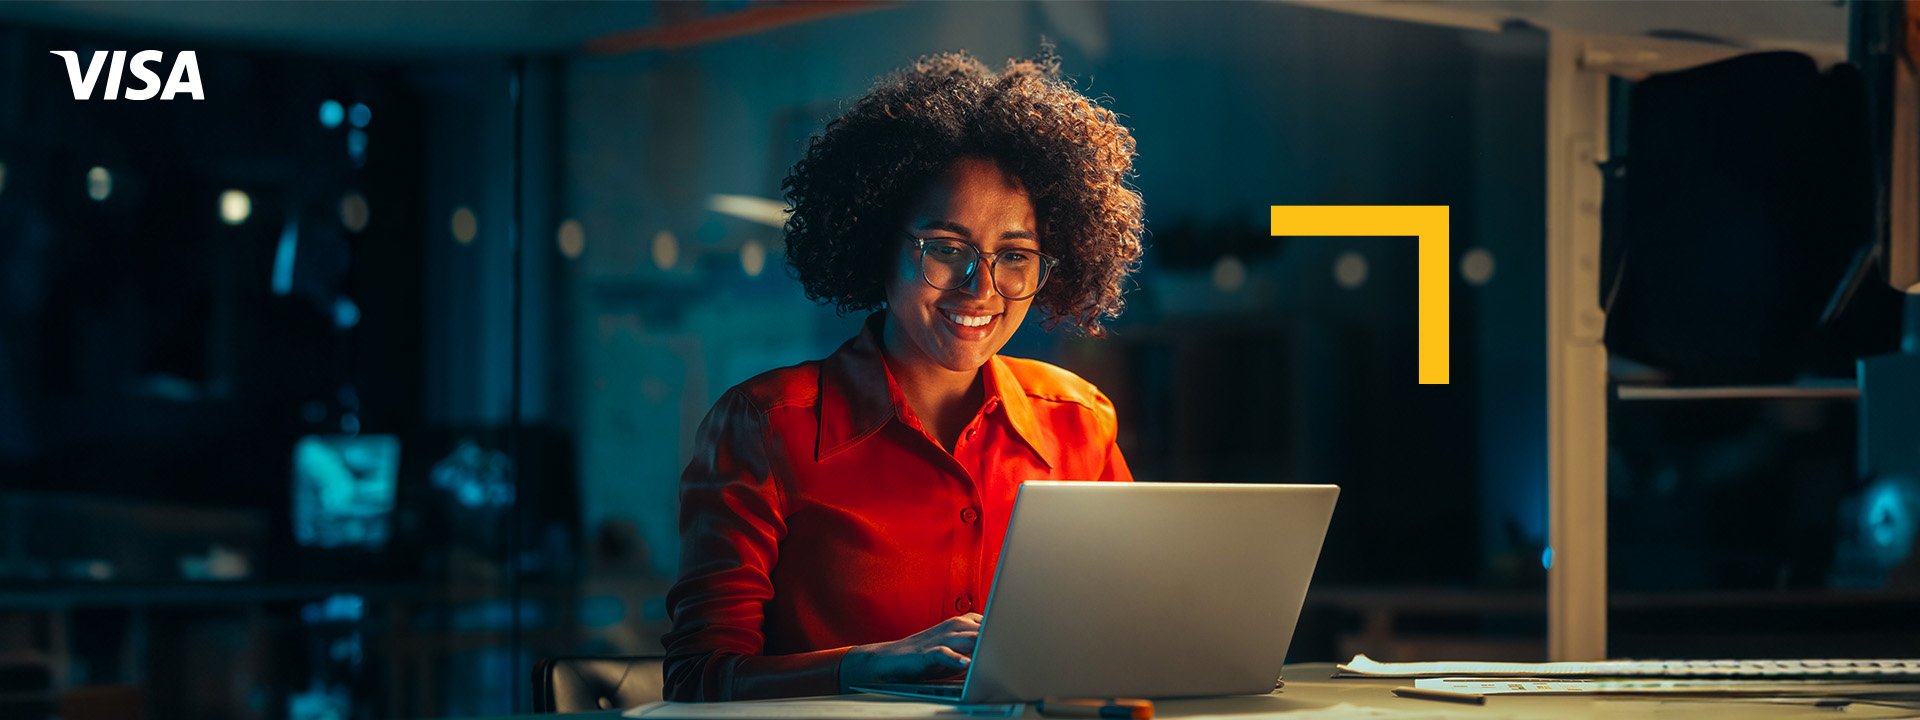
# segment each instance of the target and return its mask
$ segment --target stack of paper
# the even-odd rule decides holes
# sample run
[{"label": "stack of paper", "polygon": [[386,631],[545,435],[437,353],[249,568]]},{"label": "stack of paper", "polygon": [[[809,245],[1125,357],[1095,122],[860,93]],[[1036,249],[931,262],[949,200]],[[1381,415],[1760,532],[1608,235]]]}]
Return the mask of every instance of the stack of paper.
[{"label": "stack of paper", "polygon": [[1774,660],[1615,660],[1591,662],[1517,663],[1505,662],[1431,662],[1383,663],[1360,654],[1337,668],[1342,676],[1419,678],[1424,677],[1578,678],[1721,678],[1907,681],[1920,682],[1920,659]]}]

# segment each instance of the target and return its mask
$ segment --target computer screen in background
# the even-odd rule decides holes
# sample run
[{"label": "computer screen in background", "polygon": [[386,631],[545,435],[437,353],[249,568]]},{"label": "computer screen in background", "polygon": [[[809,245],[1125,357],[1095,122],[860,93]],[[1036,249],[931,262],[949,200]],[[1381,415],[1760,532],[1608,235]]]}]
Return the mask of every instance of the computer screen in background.
[{"label": "computer screen in background", "polygon": [[392,514],[394,509],[401,443],[393,435],[361,435],[357,436],[305,436],[296,443],[293,452],[293,529],[296,542],[305,547],[379,549],[385,546],[392,533]]}]

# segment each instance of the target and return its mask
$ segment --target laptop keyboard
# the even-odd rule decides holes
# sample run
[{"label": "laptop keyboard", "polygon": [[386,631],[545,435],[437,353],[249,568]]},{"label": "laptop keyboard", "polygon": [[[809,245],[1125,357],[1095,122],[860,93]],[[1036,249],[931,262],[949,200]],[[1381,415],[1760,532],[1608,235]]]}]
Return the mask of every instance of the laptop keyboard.
[{"label": "laptop keyboard", "polygon": [[890,683],[875,685],[874,687],[895,692],[902,692],[949,698],[960,698],[964,687],[964,683],[954,682],[933,682],[931,683]]}]

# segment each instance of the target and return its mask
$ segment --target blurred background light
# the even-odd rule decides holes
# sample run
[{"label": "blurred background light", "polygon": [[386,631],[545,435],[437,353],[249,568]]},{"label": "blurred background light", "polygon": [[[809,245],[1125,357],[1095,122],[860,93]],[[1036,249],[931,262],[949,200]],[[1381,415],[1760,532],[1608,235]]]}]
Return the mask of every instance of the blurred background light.
[{"label": "blurred background light", "polygon": [[342,197],[339,208],[342,225],[351,232],[358,233],[365,229],[370,219],[370,208],[367,199],[357,191],[350,191]]},{"label": "blurred background light", "polygon": [[298,217],[289,217],[284,227],[277,244],[271,288],[275,295],[285,296],[290,294],[293,286],[293,267],[297,254],[298,232]]},{"label": "blurred background light", "polygon": [[1369,268],[1367,260],[1360,252],[1348,251],[1340,254],[1336,259],[1333,270],[1335,281],[1342,289],[1353,290],[1364,286],[1368,278]]},{"label": "blurred background light", "polygon": [[787,217],[787,208],[785,203],[781,201],[751,196],[723,194],[715,194],[710,197],[708,206],[711,211],[776,228],[783,228]]},{"label": "blurred background light", "polygon": [[336,327],[343,329],[351,329],[357,325],[361,317],[361,312],[358,306],[351,300],[342,296],[334,301],[334,318]]},{"label": "blurred background light", "polygon": [[0,193],[4,193],[7,167],[4,162],[0,162]]},{"label": "blurred background light", "polygon": [[363,163],[367,152],[368,138],[367,134],[362,130],[355,129],[349,132],[347,139],[347,147],[349,155],[357,168]]},{"label": "blurred background light", "polygon": [[95,166],[90,169],[87,174],[87,192],[89,197],[96,201],[104,201],[111,195],[113,187],[113,180],[109,171],[103,167]]},{"label": "blurred background light", "polygon": [[351,108],[348,114],[348,119],[352,126],[356,128],[365,128],[369,125],[371,118],[371,111],[369,107],[363,103],[356,103]]},{"label": "blurred background light", "polygon": [[740,251],[740,259],[743,270],[750,277],[757,277],[763,272],[767,257],[767,251],[765,245],[758,240],[751,239],[744,242]]},{"label": "blurred background light", "polygon": [[1233,255],[1225,255],[1216,260],[1212,268],[1211,279],[1213,286],[1218,290],[1225,293],[1231,293],[1236,292],[1244,286],[1248,274],[1246,265],[1241,259]]},{"label": "blurred background light", "polygon": [[219,200],[219,214],[223,222],[228,225],[239,225],[245,222],[251,213],[251,201],[249,195],[243,191],[235,189],[228,189],[221,194]]},{"label": "blurred background light", "polygon": [[341,104],[337,101],[330,99],[321,102],[319,110],[319,120],[323,127],[331,129],[337,128],[343,120],[345,112]]},{"label": "blurred background light", "polygon": [[661,230],[653,237],[651,252],[654,263],[659,269],[670,269],[678,263],[680,252],[679,244],[674,234],[667,230]]},{"label": "blurred background light", "polygon": [[1492,278],[1496,269],[1495,261],[1492,253],[1484,248],[1476,247],[1466,252],[1460,260],[1460,272],[1463,279],[1469,284],[1477,287],[1486,285]]},{"label": "blurred background light", "polygon": [[577,259],[582,255],[584,248],[584,230],[582,224],[576,219],[566,219],[558,228],[556,241],[559,251],[566,257],[570,259]]},{"label": "blurred background light", "polygon": [[456,241],[462,244],[470,244],[477,235],[477,219],[473,211],[464,205],[454,209],[451,219],[451,230]]}]

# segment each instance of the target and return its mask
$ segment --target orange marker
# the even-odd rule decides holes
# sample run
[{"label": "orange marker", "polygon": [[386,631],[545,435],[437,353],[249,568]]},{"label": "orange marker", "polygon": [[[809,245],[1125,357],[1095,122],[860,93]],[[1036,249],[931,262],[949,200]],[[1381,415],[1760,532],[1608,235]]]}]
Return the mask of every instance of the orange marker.
[{"label": "orange marker", "polygon": [[1445,690],[1420,688],[1403,686],[1392,689],[1392,693],[1399,697],[1481,705],[1486,703],[1483,695]]},{"label": "orange marker", "polygon": [[1149,700],[1128,698],[1094,699],[1054,698],[1049,696],[1036,706],[1041,715],[1052,717],[1097,718],[1104,720],[1153,720],[1153,704]]}]

